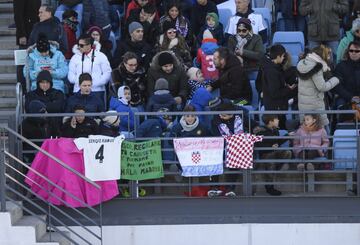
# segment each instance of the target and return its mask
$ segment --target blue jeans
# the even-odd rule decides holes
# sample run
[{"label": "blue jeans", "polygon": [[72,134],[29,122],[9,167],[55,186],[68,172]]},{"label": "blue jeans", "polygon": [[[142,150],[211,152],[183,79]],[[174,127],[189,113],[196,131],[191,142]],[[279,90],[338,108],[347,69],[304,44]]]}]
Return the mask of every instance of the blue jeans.
[{"label": "blue jeans", "polygon": [[[78,15],[77,19],[79,23],[78,26],[76,34],[77,39],[80,36],[82,27],[82,22],[83,8],[83,4],[80,3],[71,8],[72,9],[78,13]],[[67,6],[62,4],[61,5],[60,4],[56,10],[55,15],[60,21],[62,21],[62,16],[63,12],[69,9],[71,9]]]},{"label": "blue jeans", "polygon": [[309,48],[312,49],[322,44],[326,45],[327,46],[331,49],[333,56],[333,60],[331,61],[335,61],[336,59],[336,54],[339,43],[338,41],[322,41],[324,42],[310,41],[309,39]]}]

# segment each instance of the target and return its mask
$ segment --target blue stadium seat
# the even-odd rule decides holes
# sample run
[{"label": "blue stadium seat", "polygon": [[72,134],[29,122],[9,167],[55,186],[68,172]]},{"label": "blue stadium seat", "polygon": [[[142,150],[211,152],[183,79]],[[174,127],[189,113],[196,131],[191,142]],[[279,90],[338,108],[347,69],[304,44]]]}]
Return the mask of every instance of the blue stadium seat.
[{"label": "blue stadium seat", "polygon": [[269,8],[253,8],[255,14],[256,13],[262,15],[263,19],[264,19],[265,23],[264,22],[266,29],[267,27],[267,36],[268,40],[267,44],[270,44],[271,38],[271,34],[272,34],[271,30],[272,18],[271,12]]},{"label": "blue stadium seat", "polygon": [[228,23],[228,21],[232,15],[233,15],[231,10],[227,8],[218,8],[219,18],[219,22],[223,24],[224,27],[226,27]]},{"label": "blue stadium seat", "polygon": [[252,100],[251,104],[254,109],[256,110],[258,108],[259,104],[259,95],[257,90],[256,89],[255,80],[250,80],[250,84],[252,89]]},{"label": "blue stadium seat", "polygon": [[261,8],[265,7],[266,3],[266,0],[252,0],[251,3],[253,8]]},{"label": "blue stadium seat", "polygon": [[292,57],[292,61],[293,65],[296,65],[298,61],[298,55],[303,52],[304,52],[305,47],[305,43],[304,36],[302,32],[275,32],[273,38],[272,43],[275,44],[280,44],[284,46],[286,50],[290,53]]},{"label": "blue stadium seat", "polygon": [[288,31],[285,28],[285,19],[284,19],[282,14],[280,11],[277,15],[276,24],[276,31]]},{"label": "blue stadium seat", "polygon": [[[345,161],[334,162],[334,169],[354,169],[356,168],[357,156],[357,137],[359,137],[359,133],[355,130],[348,130],[350,129],[343,130],[339,129],[341,130],[335,130],[334,134],[333,143],[334,150],[333,151],[333,159],[336,160],[345,160]],[[348,148],[349,149],[344,149],[344,148]],[[343,136],[347,136],[346,138]]]},{"label": "blue stadium seat", "polygon": [[64,12],[64,11],[57,10],[57,12],[56,10],[54,16],[58,18],[60,21],[61,23],[62,19],[62,16]]}]

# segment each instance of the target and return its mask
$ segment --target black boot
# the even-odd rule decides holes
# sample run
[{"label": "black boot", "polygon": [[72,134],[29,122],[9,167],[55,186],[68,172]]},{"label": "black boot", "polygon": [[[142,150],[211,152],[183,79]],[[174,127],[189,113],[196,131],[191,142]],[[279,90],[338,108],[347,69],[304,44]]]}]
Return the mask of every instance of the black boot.
[{"label": "black boot", "polygon": [[275,196],[280,196],[282,194],[281,191],[280,191],[276,189],[275,189],[273,185],[265,185],[266,192],[270,195]]}]

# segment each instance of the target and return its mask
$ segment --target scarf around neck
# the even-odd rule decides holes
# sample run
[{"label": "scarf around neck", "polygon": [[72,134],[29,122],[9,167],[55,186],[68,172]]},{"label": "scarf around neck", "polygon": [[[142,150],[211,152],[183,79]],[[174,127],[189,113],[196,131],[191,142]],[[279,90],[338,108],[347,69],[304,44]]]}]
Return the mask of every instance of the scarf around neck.
[{"label": "scarf around neck", "polygon": [[323,66],[322,71],[325,72],[329,71],[331,70],[327,63],[318,55],[315,53],[309,53],[307,56],[309,59],[322,64]]},{"label": "scarf around neck", "polygon": [[184,131],[189,132],[194,130],[198,127],[199,123],[199,119],[200,118],[196,117],[195,121],[192,125],[188,125],[185,120],[185,118],[183,115],[180,120],[180,123]]}]

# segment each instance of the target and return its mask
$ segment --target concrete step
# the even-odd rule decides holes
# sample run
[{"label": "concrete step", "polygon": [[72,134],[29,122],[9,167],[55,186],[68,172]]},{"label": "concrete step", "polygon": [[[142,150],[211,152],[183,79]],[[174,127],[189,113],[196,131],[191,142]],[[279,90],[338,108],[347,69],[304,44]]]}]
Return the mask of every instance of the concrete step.
[{"label": "concrete step", "polygon": [[13,4],[11,3],[6,3],[0,2],[0,13],[13,13]]},{"label": "concrete step", "polygon": [[[45,235],[38,240],[36,241],[40,244],[44,242],[56,242],[60,245],[71,245],[70,241],[67,240],[67,238],[63,237],[60,233],[56,232],[47,232]],[[70,237],[70,232],[63,232],[69,237]]]},{"label": "concrete step", "polygon": [[46,221],[46,215],[38,215],[37,217],[35,216],[24,216],[13,225],[14,226],[19,226],[34,227],[37,241],[41,239],[46,233],[46,226],[47,228]]},{"label": "concrete step", "polygon": [[1,28],[0,31],[0,36],[15,36],[16,34],[16,29]]},{"label": "concrete step", "polygon": [[14,36],[0,36],[0,50],[14,50],[18,49],[18,46],[16,44],[16,37]]},{"label": "concrete step", "polygon": [[5,84],[16,84],[16,73],[12,73],[2,74],[0,72],[0,85]]},{"label": "concrete step", "polygon": [[16,74],[16,67],[14,63],[14,60],[0,60],[0,74],[5,73],[11,73]]},{"label": "concrete step", "polygon": [[5,110],[13,111],[15,108],[17,104],[16,98],[14,97],[12,98],[1,98],[0,103],[0,110],[4,111]]},{"label": "concrete step", "polygon": [[[10,213],[11,221],[12,224],[16,223],[19,220],[23,217],[23,210],[12,202],[8,201],[6,203],[6,211]],[[20,205],[22,205],[21,202],[16,202]],[[1,203],[0,205],[1,207]]]},{"label": "concrete step", "polygon": [[0,50],[0,60],[14,60],[14,50]]},{"label": "concrete step", "polygon": [[[13,85],[0,85],[0,98],[14,98],[16,95],[16,86],[15,84]],[[1,100],[0,102],[1,104]]]},{"label": "concrete step", "polygon": [[2,13],[0,16],[0,28],[1,26],[5,27],[9,27],[7,26],[14,23],[14,17],[13,13]]}]

